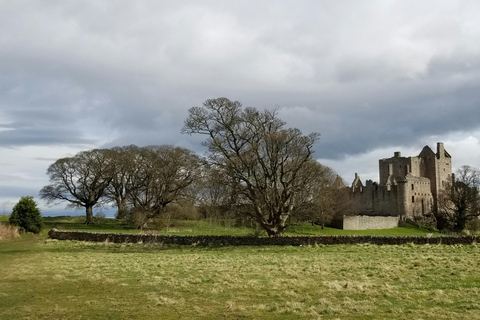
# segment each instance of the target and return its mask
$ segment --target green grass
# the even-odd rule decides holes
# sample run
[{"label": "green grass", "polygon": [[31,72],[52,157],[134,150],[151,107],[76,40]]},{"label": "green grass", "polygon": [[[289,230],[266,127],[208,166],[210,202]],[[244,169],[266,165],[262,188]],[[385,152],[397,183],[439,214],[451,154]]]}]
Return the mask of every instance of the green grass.
[{"label": "green grass", "polygon": [[159,234],[194,235],[223,235],[242,236],[253,235],[256,231],[249,226],[239,226],[235,225],[235,221],[232,219],[223,219],[221,220],[185,220],[175,221],[174,226],[167,228],[163,227],[158,230]]},{"label": "green grass", "polygon": [[480,246],[468,246],[415,245],[395,246],[354,245],[287,247],[207,247],[96,243],[49,240],[42,236],[23,235],[19,240],[0,241],[0,319],[273,319],[480,319],[480,306],[478,302],[480,291]]},{"label": "green grass", "polygon": [[[231,235],[235,236],[266,235],[262,230],[256,232],[255,229],[249,226],[236,226],[234,219],[216,220],[184,220],[174,221],[170,227],[156,227],[152,223],[147,230],[141,231],[134,229],[133,226],[127,223],[113,219],[97,219],[97,223],[90,225],[84,225],[85,218],[81,216],[75,217],[43,217],[44,229],[43,234],[46,234],[50,229],[55,228],[62,230],[104,232],[118,232],[127,233],[154,232],[160,234],[183,235]],[[344,230],[332,228],[326,228],[322,230],[320,226],[313,226],[309,223],[289,226],[285,231],[285,235],[388,235],[403,235],[424,236],[428,234],[440,235],[435,233],[412,226],[378,230]]]},{"label": "green grass", "polygon": [[9,219],[9,215],[0,215],[0,222],[7,222]]},{"label": "green grass", "polygon": [[406,227],[401,227],[388,229],[370,230],[343,230],[334,228],[330,228],[326,227],[322,230],[320,226],[312,226],[308,223],[304,223],[299,225],[293,225],[288,227],[285,233],[287,235],[366,235],[389,236],[424,236],[428,234],[432,234],[439,235],[439,232],[434,232],[416,227],[411,225],[407,225]]},{"label": "green grass", "polygon": [[53,228],[56,228],[60,230],[83,231],[102,232],[120,232],[124,233],[135,232],[140,232],[132,227],[133,226],[125,222],[112,219],[105,218],[95,219],[95,223],[90,225],[84,225],[85,220],[84,216],[62,216],[58,217],[42,217],[44,233]]}]

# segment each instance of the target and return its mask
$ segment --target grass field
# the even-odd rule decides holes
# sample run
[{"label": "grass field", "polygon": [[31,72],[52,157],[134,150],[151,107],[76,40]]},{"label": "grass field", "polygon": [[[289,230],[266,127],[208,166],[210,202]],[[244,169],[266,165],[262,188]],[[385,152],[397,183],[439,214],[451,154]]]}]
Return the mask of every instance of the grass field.
[{"label": "grass field", "polygon": [[[136,233],[143,232],[154,232],[160,234],[185,235],[224,235],[247,236],[256,234],[263,235],[267,235],[265,233],[256,231],[252,228],[248,226],[237,226],[233,220],[184,220],[176,221],[170,228],[156,228],[153,226],[149,229],[144,231],[140,231],[133,228],[133,226],[127,223],[113,219],[98,219],[96,224],[88,225],[83,224],[85,218],[81,216],[71,217],[43,217],[44,229],[43,234],[54,228],[62,230],[109,232]],[[427,234],[439,235],[439,233],[421,229],[411,226],[397,228],[378,230],[360,230],[356,231],[331,228],[326,228],[322,230],[320,226],[312,226],[308,223],[296,225],[292,225],[287,228],[285,232],[286,235],[406,235],[423,236]]]},{"label": "grass field", "polygon": [[360,245],[285,247],[238,247],[204,248],[188,246],[178,247],[156,245],[93,243],[48,240],[43,236],[24,235],[19,239],[0,242],[0,319],[386,319],[480,319],[480,307],[478,303],[480,295],[480,246],[386,246]]}]

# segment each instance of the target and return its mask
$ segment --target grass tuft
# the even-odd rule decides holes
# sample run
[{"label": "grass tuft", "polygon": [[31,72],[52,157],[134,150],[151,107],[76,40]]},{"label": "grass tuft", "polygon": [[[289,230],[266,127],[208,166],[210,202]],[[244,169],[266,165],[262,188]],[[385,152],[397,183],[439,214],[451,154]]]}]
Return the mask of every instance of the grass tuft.
[{"label": "grass tuft", "polygon": [[17,227],[15,226],[8,225],[3,223],[0,223],[0,240],[6,240],[13,239],[19,237],[19,232]]}]

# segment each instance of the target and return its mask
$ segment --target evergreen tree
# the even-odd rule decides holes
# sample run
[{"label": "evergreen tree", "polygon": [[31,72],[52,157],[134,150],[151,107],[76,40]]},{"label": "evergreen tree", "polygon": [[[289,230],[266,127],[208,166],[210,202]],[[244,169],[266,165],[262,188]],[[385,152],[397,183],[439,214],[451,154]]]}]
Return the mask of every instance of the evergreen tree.
[{"label": "evergreen tree", "polygon": [[17,226],[21,232],[31,232],[37,234],[41,231],[42,226],[41,219],[41,215],[40,211],[37,207],[36,203],[30,195],[25,197],[21,197],[19,201],[14,207],[9,219],[9,224]]}]

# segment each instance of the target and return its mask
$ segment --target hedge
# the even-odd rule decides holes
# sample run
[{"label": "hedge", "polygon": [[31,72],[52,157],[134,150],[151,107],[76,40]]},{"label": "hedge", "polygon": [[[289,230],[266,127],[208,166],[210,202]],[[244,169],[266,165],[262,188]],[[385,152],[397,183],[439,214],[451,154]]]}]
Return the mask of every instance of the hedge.
[{"label": "hedge", "polygon": [[293,236],[271,237],[226,236],[194,236],[139,234],[111,233],[84,232],[76,231],[62,231],[55,229],[51,229],[48,234],[50,238],[60,240],[70,240],[100,242],[125,243],[157,243],[183,245],[216,246],[237,246],[244,245],[253,246],[276,245],[286,245],[295,246],[308,245],[363,244],[390,245],[415,244],[424,244],[467,245],[479,242],[480,237],[476,236],[445,236],[439,237],[417,236],[369,236],[365,235],[359,236],[354,235],[350,236]]}]

